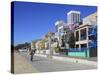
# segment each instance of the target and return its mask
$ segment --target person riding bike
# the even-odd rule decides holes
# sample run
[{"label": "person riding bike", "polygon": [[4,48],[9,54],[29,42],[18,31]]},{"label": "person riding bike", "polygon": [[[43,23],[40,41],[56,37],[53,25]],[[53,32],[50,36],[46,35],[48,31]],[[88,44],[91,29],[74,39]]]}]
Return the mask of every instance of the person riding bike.
[{"label": "person riding bike", "polygon": [[35,48],[31,50],[30,53],[30,61],[33,61],[33,59],[36,49]]}]

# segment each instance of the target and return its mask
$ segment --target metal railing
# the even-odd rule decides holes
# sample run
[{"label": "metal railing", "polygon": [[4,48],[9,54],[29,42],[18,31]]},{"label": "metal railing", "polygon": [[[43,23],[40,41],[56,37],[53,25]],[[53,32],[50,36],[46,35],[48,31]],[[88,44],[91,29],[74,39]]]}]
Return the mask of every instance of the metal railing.
[{"label": "metal railing", "polygon": [[70,48],[69,47],[68,52],[84,52],[88,50],[88,48]]}]

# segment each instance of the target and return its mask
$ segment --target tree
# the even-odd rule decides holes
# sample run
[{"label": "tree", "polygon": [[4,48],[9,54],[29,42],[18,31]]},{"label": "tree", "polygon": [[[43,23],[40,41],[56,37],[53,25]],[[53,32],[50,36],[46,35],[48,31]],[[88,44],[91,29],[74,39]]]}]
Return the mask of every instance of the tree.
[{"label": "tree", "polygon": [[38,49],[41,50],[45,49],[45,43],[42,39],[41,41],[39,41],[38,45]]},{"label": "tree", "polygon": [[27,42],[24,44],[24,48],[30,48],[31,47],[30,43]]},{"label": "tree", "polygon": [[70,37],[68,43],[70,48],[74,48],[75,46],[75,37],[73,32],[71,32]]},{"label": "tree", "polygon": [[15,48],[16,50],[24,48],[30,48],[30,43],[26,43],[28,42],[25,43],[16,45]]}]

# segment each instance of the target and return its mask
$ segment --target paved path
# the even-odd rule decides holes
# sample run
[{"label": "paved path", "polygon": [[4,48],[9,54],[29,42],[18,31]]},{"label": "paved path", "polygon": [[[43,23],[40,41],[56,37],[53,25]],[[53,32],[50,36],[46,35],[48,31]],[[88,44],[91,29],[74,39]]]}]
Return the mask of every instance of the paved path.
[{"label": "paved path", "polygon": [[22,56],[18,53],[14,53],[14,74],[28,73],[30,73],[35,72],[33,73],[38,72],[35,68],[33,68],[31,64],[29,64],[27,60]]},{"label": "paved path", "polygon": [[32,62],[30,62],[29,57],[30,56],[26,53],[20,53],[21,56],[25,59],[26,59],[27,63],[31,65],[36,71],[37,72],[49,72],[62,71],[68,71],[72,70],[70,71],[75,70],[86,70],[91,69],[95,69],[98,67],[83,64],[70,62],[66,62],[58,61],[53,59],[43,58],[45,57],[36,56],[34,57],[34,61]]}]

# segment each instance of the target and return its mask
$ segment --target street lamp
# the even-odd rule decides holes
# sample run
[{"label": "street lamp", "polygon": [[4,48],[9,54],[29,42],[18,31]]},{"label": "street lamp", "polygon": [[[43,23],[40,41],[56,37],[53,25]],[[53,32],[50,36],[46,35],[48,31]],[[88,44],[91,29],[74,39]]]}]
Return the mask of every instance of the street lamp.
[{"label": "street lamp", "polygon": [[52,38],[52,33],[49,33],[48,40],[49,46],[49,50],[48,57],[51,58],[52,58],[52,56],[53,52],[51,48]]},{"label": "street lamp", "polygon": [[51,45],[52,39],[50,35],[49,38],[49,58],[52,58],[52,52]]}]

